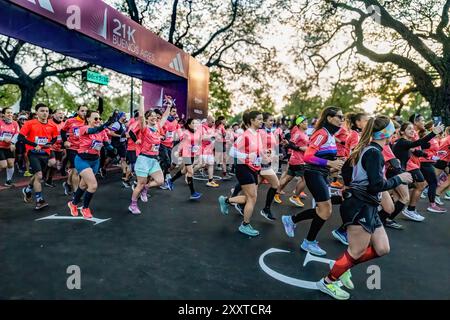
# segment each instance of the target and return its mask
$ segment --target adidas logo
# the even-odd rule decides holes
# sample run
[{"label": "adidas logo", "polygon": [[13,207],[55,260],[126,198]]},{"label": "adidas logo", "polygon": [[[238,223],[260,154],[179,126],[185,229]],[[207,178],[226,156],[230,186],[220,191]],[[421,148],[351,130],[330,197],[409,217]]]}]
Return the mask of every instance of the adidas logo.
[{"label": "adidas logo", "polygon": [[174,59],[173,59],[169,65],[169,67],[179,72],[185,74],[182,61],[180,53],[178,53]]},{"label": "adidas logo", "polygon": [[[50,0],[37,0],[39,4],[40,7],[50,12],[54,13],[54,10],[50,2]],[[28,0],[28,2],[30,2],[34,4],[36,4],[36,0]]]}]

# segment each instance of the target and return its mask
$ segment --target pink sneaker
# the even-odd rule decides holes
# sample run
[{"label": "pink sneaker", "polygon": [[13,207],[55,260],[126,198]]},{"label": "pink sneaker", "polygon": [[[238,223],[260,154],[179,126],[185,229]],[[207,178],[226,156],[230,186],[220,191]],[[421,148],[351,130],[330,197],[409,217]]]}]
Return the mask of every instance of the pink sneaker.
[{"label": "pink sneaker", "polygon": [[139,206],[131,204],[128,208],[128,209],[132,214],[137,215],[141,214],[141,212],[138,207]]},{"label": "pink sneaker", "polygon": [[427,211],[437,213],[444,213],[448,211],[444,208],[440,207],[435,203],[432,203],[427,209]]},{"label": "pink sneaker", "polygon": [[140,194],[140,197],[141,201],[146,203],[147,201],[148,203],[147,189],[143,189]]}]

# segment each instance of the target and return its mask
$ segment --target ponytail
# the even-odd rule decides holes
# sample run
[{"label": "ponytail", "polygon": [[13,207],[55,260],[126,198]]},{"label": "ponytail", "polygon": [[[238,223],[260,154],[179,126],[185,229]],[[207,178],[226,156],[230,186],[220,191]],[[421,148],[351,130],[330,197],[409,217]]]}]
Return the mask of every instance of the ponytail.
[{"label": "ponytail", "polygon": [[370,118],[367,123],[363,131],[359,142],[353,151],[349,158],[350,162],[352,166],[355,166],[359,159],[362,152],[370,143],[374,126],[375,119],[374,118]]}]

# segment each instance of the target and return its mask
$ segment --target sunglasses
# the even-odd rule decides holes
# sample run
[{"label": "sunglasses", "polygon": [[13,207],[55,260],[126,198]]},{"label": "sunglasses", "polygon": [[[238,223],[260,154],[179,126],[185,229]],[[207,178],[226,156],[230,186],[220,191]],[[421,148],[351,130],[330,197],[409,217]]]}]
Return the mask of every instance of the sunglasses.
[{"label": "sunglasses", "polygon": [[98,121],[102,119],[98,117],[96,117],[92,119],[95,121]]},{"label": "sunglasses", "polygon": [[344,120],[344,116],[343,115],[339,115],[337,114],[332,117],[336,117],[340,119],[340,120]]}]

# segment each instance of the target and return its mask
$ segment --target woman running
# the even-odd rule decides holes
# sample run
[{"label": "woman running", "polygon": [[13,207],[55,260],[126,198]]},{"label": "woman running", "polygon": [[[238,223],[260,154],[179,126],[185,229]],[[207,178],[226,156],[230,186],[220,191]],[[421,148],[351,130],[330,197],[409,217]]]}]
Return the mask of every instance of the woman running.
[{"label": "woman running", "polygon": [[[422,148],[425,153],[425,157],[420,158],[420,169],[428,185],[428,189],[427,194],[429,201],[429,206],[427,207],[427,211],[437,213],[444,213],[448,211],[444,208],[437,205],[436,198],[436,193],[438,182],[434,165],[439,158],[437,154],[439,150],[439,136],[437,136],[432,139]],[[424,126],[426,130],[421,130],[419,133],[419,137],[423,137],[427,134],[428,130],[432,130],[434,126],[432,122],[431,122]]]},{"label": "woman running", "polygon": [[242,189],[244,195],[231,197],[220,196],[218,200],[221,212],[226,216],[228,213],[228,206],[231,204],[239,204],[244,205],[244,216],[242,224],[238,227],[240,232],[250,236],[255,236],[259,235],[259,231],[255,230],[250,224],[250,222],[257,199],[257,195],[258,173],[261,169],[261,165],[264,155],[262,142],[258,130],[261,126],[263,119],[262,113],[255,111],[251,111],[243,114],[243,120],[246,130],[237,140],[230,152],[237,159],[236,172],[236,177]]},{"label": "woman running", "polygon": [[[160,187],[164,182],[164,177],[163,172],[158,161],[159,149],[162,137],[161,133],[159,129],[163,127],[171,111],[171,107],[167,106],[165,111],[159,123],[157,121],[157,115],[155,111],[151,110],[144,112],[144,99],[142,96],[139,113],[140,129],[140,135],[141,145],[135,166],[135,171],[137,178],[137,184],[133,191],[131,199],[131,203],[128,209],[131,213],[137,215],[141,213],[137,203],[139,196],[143,202],[148,202],[147,194],[147,190],[152,187]],[[153,178],[149,183],[148,178]]]},{"label": "woman running", "polygon": [[20,129],[18,123],[13,120],[13,112],[12,108],[7,107],[2,110],[4,115],[3,119],[0,119],[0,172],[2,169],[6,169],[6,181],[4,185],[7,187],[13,187],[12,178],[14,173],[15,153],[16,148],[15,146],[17,142]]},{"label": "woman running", "polygon": [[182,168],[171,178],[172,182],[174,182],[183,175],[185,175],[185,179],[189,187],[190,191],[190,199],[193,200],[199,199],[203,194],[196,192],[194,188],[193,177],[194,171],[193,169],[195,158],[199,156],[200,152],[201,142],[201,125],[199,121],[191,118],[188,118],[184,126],[185,129],[182,135],[180,145],[180,149],[179,155],[182,159]]},{"label": "woman running", "polygon": [[[344,142],[344,158],[348,159],[351,153],[356,146],[359,142],[361,133],[368,121],[368,116],[364,113],[351,113],[347,115],[348,119],[348,125],[350,129],[347,139]],[[345,245],[349,245],[348,244],[347,234],[345,228],[342,224],[338,229],[333,230],[332,233],[333,237]]]},{"label": "woman running", "polygon": [[275,158],[278,157],[278,151],[277,149],[279,145],[278,137],[274,133],[274,117],[269,113],[263,113],[263,127],[258,130],[263,146],[263,152],[265,152],[267,160],[262,162],[261,167],[260,175],[262,179],[266,179],[270,185],[270,187],[266,195],[265,207],[260,212],[261,215],[270,221],[276,220],[271,211],[271,207],[276,193],[279,187],[279,181],[272,165],[272,160],[275,164]]},{"label": "woman running", "polygon": [[411,193],[408,208],[402,211],[403,215],[404,215],[412,220],[420,222],[426,218],[416,212],[416,205],[422,192],[427,185],[424,177],[420,169],[420,156],[427,156],[419,147],[426,147],[429,141],[435,137],[435,136],[443,131],[443,126],[437,126],[427,135],[421,139],[415,140],[415,132],[413,124],[409,122],[406,122],[400,128],[399,133],[400,137],[393,147],[393,151],[395,155],[400,161],[403,170],[410,172],[414,180],[415,187]]},{"label": "woman running", "polygon": [[316,125],[316,130],[311,137],[309,145],[305,153],[304,160],[306,164],[304,176],[308,188],[317,204],[315,208],[303,211],[293,216],[283,216],[282,219],[286,234],[290,237],[294,237],[295,224],[301,221],[313,219],[307,236],[301,245],[301,249],[316,255],[325,255],[327,252],[320,248],[316,239],[318,233],[326,221],[331,216],[332,210],[332,206],[328,179],[330,175],[330,171],[340,171],[344,161],[340,159],[336,160],[336,156],[337,150],[334,135],[342,125],[344,120],[344,116],[340,108],[331,106],[323,110],[319,119]]},{"label": "woman running", "polygon": [[350,165],[354,167],[351,178],[350,188],[344,195],[345,200],[341,206],[340,211],[349,236],[349,245],[345,253],[337,259],[328,275],[317,283],[319,290],[339,300],[345,300],[350,298],[350,294],[339,287],[338,280],[348,289],[355,288],[350,278],[350,269],[355,265],[388,254],[390,249],[387,235],[379,218],[378,213],[382,192],[394,188],[402,183],[409,183],[413,181],[410,173],[403,173],[385,181],[383,172],[384,162],[382,154],[382,149],[396,129],[388,117],[379,116],[369,120],[359,143],[350,157]]},{"label": "woman running", "polygon": [[73,196],[73,200],[67,203],[70,210],[71,215],[75,217],[78,216],[78,204],[83,196],[83,205],[81,209],[81,213],[84,218],[89,219],[93,217],[89,205],[98,186],[96,175],[100,167],[100,152],[103,146],[110,151],[117,155],[117,150],[110,144],[108,135],[104,129],[113,124],[116,116],[114,113],[105,124],[101,124],[101,118],[99,112],[95,111],[87,111],[86,116],[87,125],[83,126],[79,128],[79,138],[78,153],[75,157],[74,162],[75,168],[79,174],[80,180],[78,187]]},{"label": "woman running", "polygon": [[277,191],[278,203],[282,203],[280,197],[281,192],[295,176],[299,179],[296,186],[295,195],[289,198],[290,202],[299,207],[304,207],[304,203],[300,200],[300,195],[306,187],[304,176],[304,154],[307,148],[310,139],[306,133],[308,126],[308,119],[300,115],[295,122],[295,126],[296,130],[291,130],[290,139],[287,148],[291,150],[291,155],[288,162],[288,168],[286,174],[282,176],[279,189]]}]

